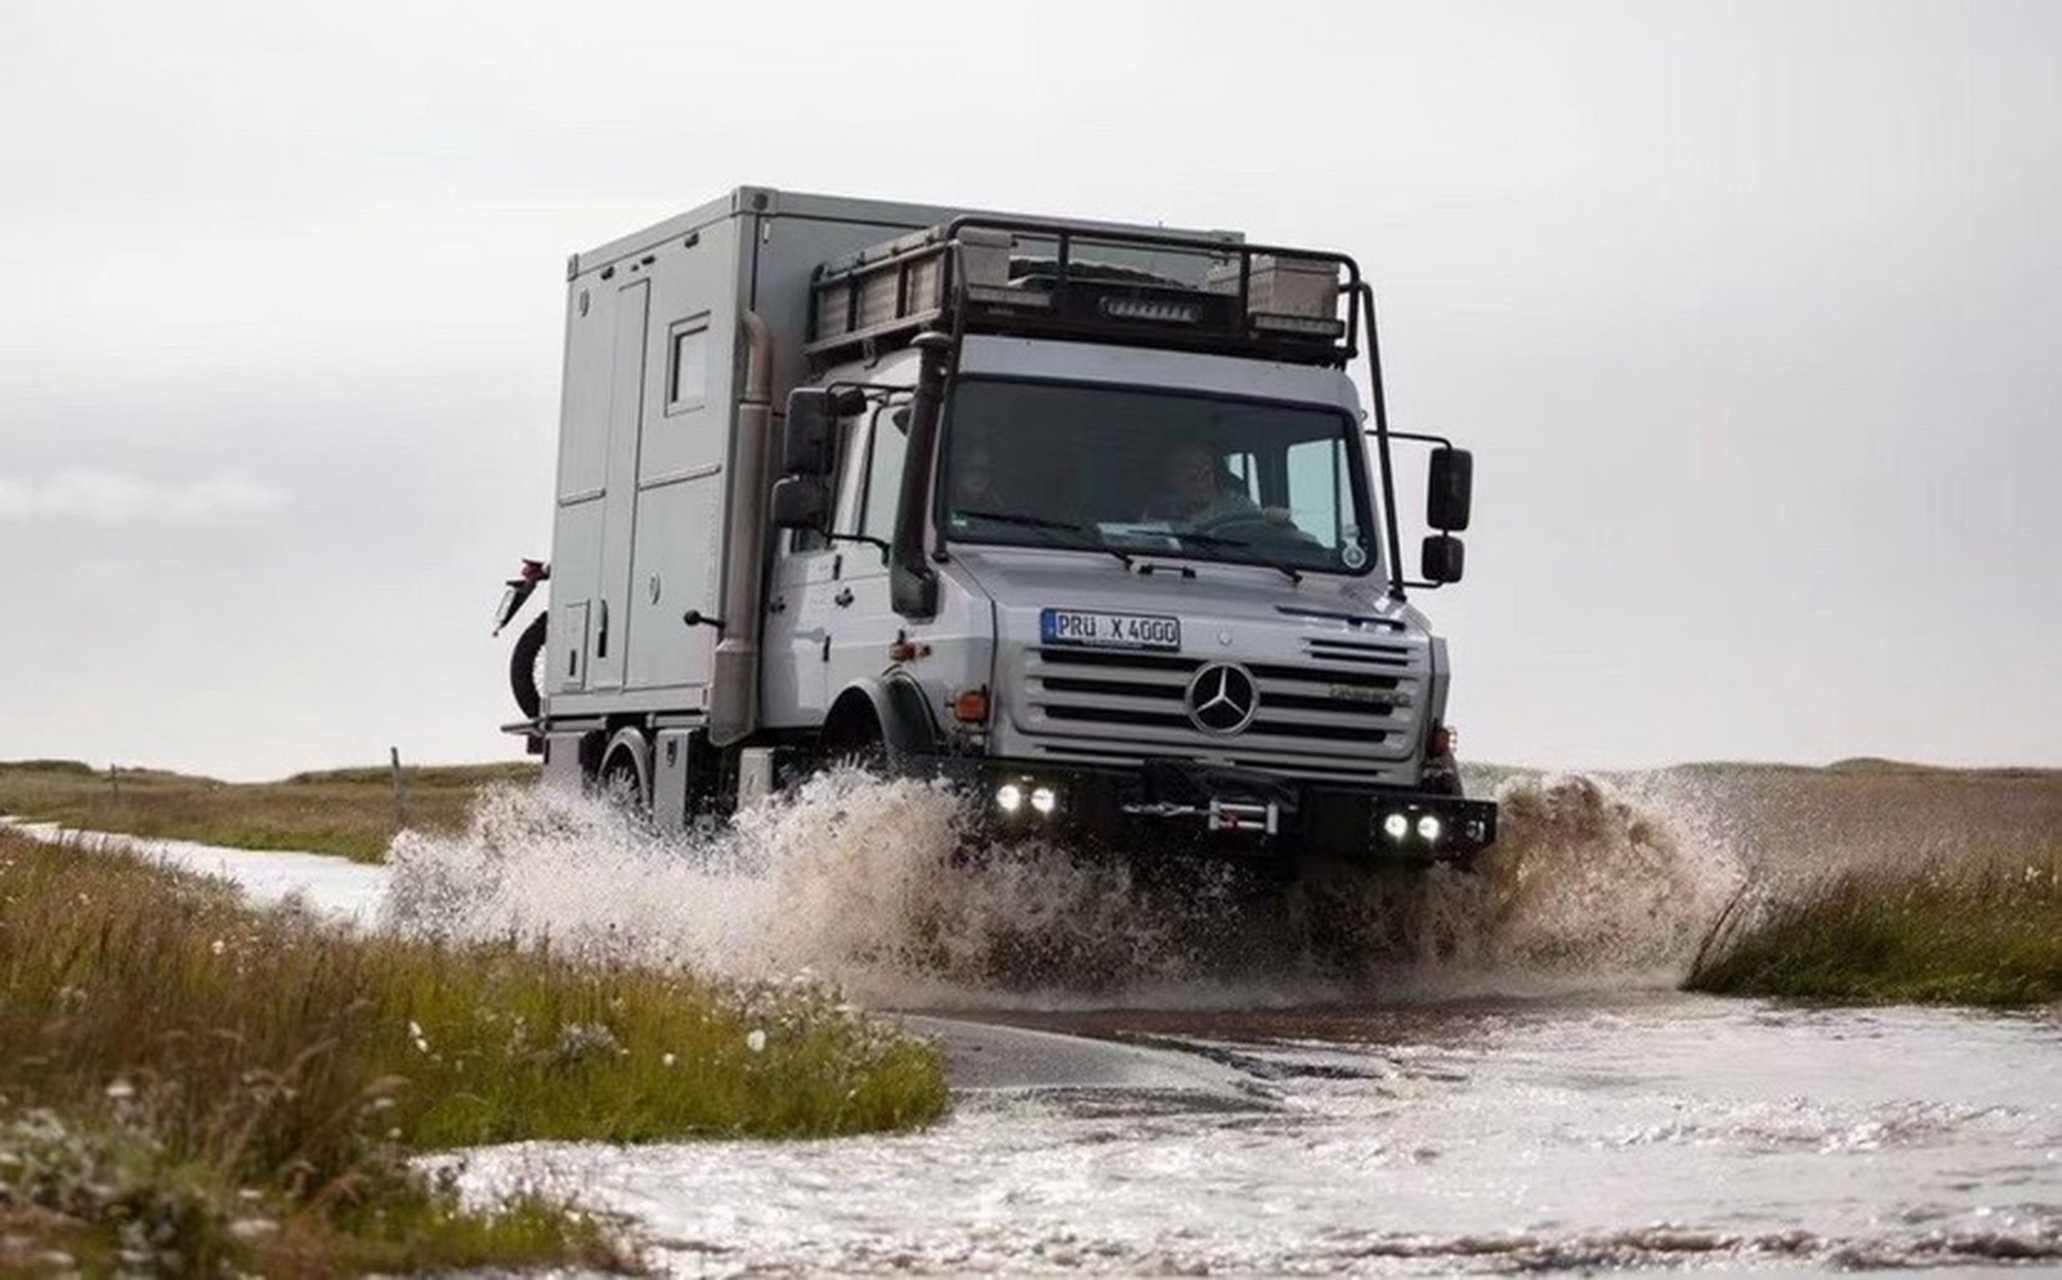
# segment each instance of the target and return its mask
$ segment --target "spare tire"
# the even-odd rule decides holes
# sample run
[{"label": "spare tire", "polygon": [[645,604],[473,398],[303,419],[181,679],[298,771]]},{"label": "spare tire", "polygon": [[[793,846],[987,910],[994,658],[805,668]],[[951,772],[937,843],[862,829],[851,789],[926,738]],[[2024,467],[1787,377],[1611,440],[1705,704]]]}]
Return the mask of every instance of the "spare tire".
[{"label": "spare tire", "polygon": [[539,660],[544,648],[548,629],[548,613],[541,613],[525,628],[516,641],[511,654],[509,672],[511,691],[518,706],[526,718],[534,719],[542,706],[538,682]]}]

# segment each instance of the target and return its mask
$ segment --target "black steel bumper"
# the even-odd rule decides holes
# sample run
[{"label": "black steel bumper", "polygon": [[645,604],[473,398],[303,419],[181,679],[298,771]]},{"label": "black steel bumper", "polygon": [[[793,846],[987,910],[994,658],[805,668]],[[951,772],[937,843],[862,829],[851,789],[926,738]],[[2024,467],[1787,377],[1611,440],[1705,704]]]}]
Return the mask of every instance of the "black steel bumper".
[{"label": "black steel bumper", "polygon": [[934,756],[919,766],[954,780],[982,805],[988,821],[999,834],[1046,834],[1118,849],[1281,860],[1332,859],[1355,862],[1420,864],[1466,861],[1496,840],[1498,811],[1495,803],[1430,792],[1335,785],[1291,779],[1255,771],[1173,761],[1150,761],[1140,769],[1099,768],[1034,761]]}]

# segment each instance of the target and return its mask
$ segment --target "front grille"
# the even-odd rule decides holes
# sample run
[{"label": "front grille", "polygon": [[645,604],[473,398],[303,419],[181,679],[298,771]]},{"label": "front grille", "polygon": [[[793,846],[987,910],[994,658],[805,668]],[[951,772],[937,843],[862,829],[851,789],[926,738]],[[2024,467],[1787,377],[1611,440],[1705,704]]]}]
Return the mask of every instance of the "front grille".
[{"label": "front grille", "polygon": [[1253,720],[1241,733],[1226,735],[1205,732],[1191,721],[1183,700],[1190,677],[1212,658],[1059,647],[1035,647],[1024,652],[1020,704],[1011,719],[1044,754],[1087,762],[1136,761],[1149,757],[1204,758],[1295,776],[1346,781],[1386,781],[1389,764],[1407,761],[1414,747],[1426,677],[1419,651],[1406,644],[1310,643],[1305,644],[1310,663],[1244,663],[1255,680],[1260,704]]}]

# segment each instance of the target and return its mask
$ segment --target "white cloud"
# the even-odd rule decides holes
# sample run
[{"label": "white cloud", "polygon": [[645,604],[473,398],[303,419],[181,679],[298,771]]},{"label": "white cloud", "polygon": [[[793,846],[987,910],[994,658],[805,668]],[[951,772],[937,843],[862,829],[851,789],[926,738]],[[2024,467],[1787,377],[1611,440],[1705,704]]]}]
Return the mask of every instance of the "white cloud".
[{"label": "white cloud", "polygon": [[283,491],[233,473],[182,483],[168,483],[96,470],[67,470],[42,481],[0,479],[0,519],[66,517],[109,523],[143,520],[185,523],[202,523],[266,513],[284,505],[287,496]]}]

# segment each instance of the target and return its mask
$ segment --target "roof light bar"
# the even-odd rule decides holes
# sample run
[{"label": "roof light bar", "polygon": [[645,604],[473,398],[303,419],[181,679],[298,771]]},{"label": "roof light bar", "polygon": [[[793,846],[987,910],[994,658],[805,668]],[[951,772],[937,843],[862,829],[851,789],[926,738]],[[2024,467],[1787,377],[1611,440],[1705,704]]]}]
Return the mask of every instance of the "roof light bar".
[{"label": "roof light bar", "polygon": [[969,300],[994,305],[1015,306],[1049,310],[1053,305],[1053,298],[1050,292],[1003,286],[968,283],[965,288],[965,295]]},{"label": "roof light bar", "polygon": [[1201,318],[1201,307],[1197,304],[1166,300],[1105,296],[1098,301],[1102,313],[1113,318],[1141,320],[1163,323],[1194,324]]},{"label": "roof light bar", "polygon": [[1345,337],[1346,324],[1342,320],[1255,312],[1248,316],[1254,330],[1296,334],[1335,339]]}]

